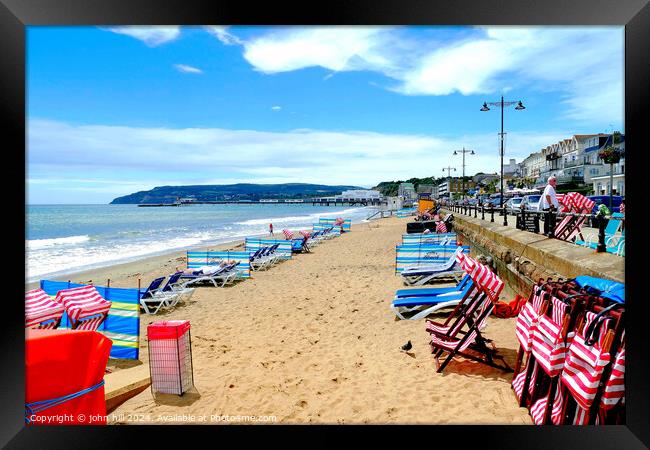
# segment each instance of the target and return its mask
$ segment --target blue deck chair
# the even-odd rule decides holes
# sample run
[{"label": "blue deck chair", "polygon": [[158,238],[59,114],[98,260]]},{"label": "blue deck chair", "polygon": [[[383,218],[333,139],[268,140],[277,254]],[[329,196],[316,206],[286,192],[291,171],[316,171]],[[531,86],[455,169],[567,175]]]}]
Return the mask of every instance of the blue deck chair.
[{"label": "blue deck chair", "polygon": [[[420,294],[409,297],[396,297],[391,304],[391,308],[398,318],[404,320],[417,320],[425,317],[441,309],[455,307],[471,298],[476,289],[474,284],[471,280],[465,284],[461,290],[428,295],[423,295],[419,292],[414,294]],[[407,313],[415,313],[415,314],[408,317],[403,314]],[[424,291],[428,289],[415,289],[412,291]]]},{"label": "blue deck chair", "polygon": [[167,305],[166,300],[166,296],[159,294],[160,287],[165,277],[161,277],[153,280],[147,288],[141,293],[139,302],[141,307],[145,312],[147,314],[156,314],[162,307]]},{"label": "blue deck chair", "polygon": [[[614,219],[609,221],[605,229],[605,243],[607,252],[618,254],[624,257],[624,246],[625,234],[623,229],[620,235],[616,235],[621,226],[622,222],[623,221]],[[598,236],[596,235],[593,242],[590,238],[585,241],[575,239],[575,244],[591,248],[595,250],[598,245]],[[625,216],[621,213],[613,213],[611,217],[617,217],[621,218]]]},{"label": "blue deck chair", "polygon": [[292,252],[297,253],[310,252],[309,246],[308,246],[307,242],[308,238],[304,238],[300,239],[293,239],[292,242]]}]

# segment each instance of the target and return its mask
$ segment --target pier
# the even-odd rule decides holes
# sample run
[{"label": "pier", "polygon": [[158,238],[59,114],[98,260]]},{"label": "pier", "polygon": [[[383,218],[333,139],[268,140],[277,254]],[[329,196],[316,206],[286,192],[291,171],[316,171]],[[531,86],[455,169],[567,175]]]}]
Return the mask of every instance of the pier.
[{"label": "pier", "polygon": [[386,199],[373,197],[374,198],[342,198],[326,197],[324,198],[314,198],[307,200],[313,204],[311,205],[330,206],[375,206],[388,205],[388,201]]}]

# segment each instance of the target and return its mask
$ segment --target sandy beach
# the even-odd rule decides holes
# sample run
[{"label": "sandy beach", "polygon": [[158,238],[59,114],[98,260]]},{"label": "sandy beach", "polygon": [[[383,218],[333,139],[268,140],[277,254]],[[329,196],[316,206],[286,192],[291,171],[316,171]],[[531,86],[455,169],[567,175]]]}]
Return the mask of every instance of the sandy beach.
[{"label": "sandy beach", "polygon": [[[208,417],[207,423],[228,423],[210,421],[210,416],[275,416],[275,423],[531,424],[527,410],[518,407],[509,385],[513,375],[458,357],[440,374],[436,373],[423,321],[398,321],[389,308],[395,290],[404,287],[394,272],[394,248],[405,228],[405,219],[388,218],[369,223],[353,225],[351,232],[316,246],[311,254],[300,254],[265,271],[254,272],[252,278],[225,288],[199,287],[188,304],[180,304],[172,310],[153,316],[141,314],[140,361],[148,365],[146,329],[150,322],[175,319],[190,320],[191,328],[195,391],[179,396],[158,394],[155,401],[149,388],[125,402],[109,415],[109,423],[198,423],[196,417]],[[75,281],[111,279],[112,286],[135,287],[140,277],[144,287],[153,277],[172,273],[175,267],[184,266],[184,251],[80,274],[70,278]],[[512,366],[518,348],[514,330],[514,319],[491,318],[485,332]],[[113,371],[139,363],[111,360],[108,367]],[[414,347],[407,354],[399,349],[410,339]],[[233,243],[208,248],[233,248]],[[512,293],[502,295],[508,300]]]}]

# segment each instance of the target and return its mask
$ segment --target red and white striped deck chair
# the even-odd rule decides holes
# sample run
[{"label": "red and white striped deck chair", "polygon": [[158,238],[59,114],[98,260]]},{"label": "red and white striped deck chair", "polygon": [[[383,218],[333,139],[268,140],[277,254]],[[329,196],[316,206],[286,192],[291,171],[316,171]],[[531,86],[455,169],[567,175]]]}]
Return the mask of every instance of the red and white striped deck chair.
[{"label": "red and white striped deck chair", "polygon": [[111,307],[112,303],[102,298],[97,290],[93,285],[62,290],[57,293],[55,300],[64,306],[69,320],[71,329],[96,331],[106,318]]},{"label": "red and white striped deck chair", "polygon": [[[531,345],[531,353],[534,358],[533,365],[527,371],[533,391],[531,399],[537,394],[537,384],[540,368],[551,380],[548,391],[535,401],[530,408],[530,414],[537,425],[545,424],[548,416],[549,398],[554,397],[557,385],[557,378],[564,367],[564,363],[568,348],[573,338],[575,333],[565,330],[568,320],[568,305],[556,297],[552,297],[550,304],[552,308],[551,316],[543,315],[539,318],[537,326],[532,336]],[[520,395],[524,392],[522,387]]]},{"label": "red and white striped deck chair", "polygon": [[601,331],[598,340],[591,346],[585,343],[585,331],[598,315],[593,312],[587,310],[582,330],[576,333],[568,350],[563,370],[560,379],[562,387],[566,387],[566,391],[560,388],[560,393],[553,408],[559,412],[558,422],[561,423],[566,411],[566,403],[563,398],[567,393],[577,402],[573,425],[585,425],[589,423],[590,417],[590,410],[599,390],[604,368],[610,363],[611,358],[609,348],[612,332],[605,332],[608,328],[609,318],[603,318],[599,326]]},{"label": "red and white striped deck chair", "polygon": [[[482,301],[476,303],[474,307],[463,316],[464,322],[469,328],[466,332],[462,332],[459,327],[453,327],[452,333],[440,334],[427,328],[431,333],[431,345],[436,358],[437,372],[441,372],[456,354],[490,366],[508,371],[512,371],[503,358],[497,354],[496,348],[490,348],[486,347],[487,340],[482,337],[481,333],[504,285],[503,281],[488,267],[474,260],[473,266],[470,275],[481,293]],[[449,354],[442,364],[438,364],[438,359],[445,351]],[[469,349],[482,355],[478,356],[464,352]],[[497,365],[493,359],[500,359],[504,365]]]},{"label": "red and white striped deck chair", "polygon": [[618,350],[615,357],[610,375],[604,386],[603,392],[600,405],[599,417],[597,423],[606,423],[605,419],[608,413],[619,404],[624,405],[625,401],[625,346],[624,337],[625,333],[624,330],[621,339],[621,345]]},{"label": "red and white striped deck chair", "polygon": [[298,232],[304,237],[308,238],[312,235],[308,231],[302,230]]},{"label": "red and white striped deck chair", "polygon": [[285,236],[285,237],[287,240],[291,240],[293,238],[293,234],[290,230],[286,229],[283,229],[282,231]]},{"label": "red and white striped deck chair", "polygon": [[444,221],[438,221],[436,224],[436,233],[447,233],[447,229],[446,225]]},{"label": "red and white striped deck chair", "polygon": [[[513,379],[512,384],[513,389],[518,400],[521,400],[527,373],[527,365],[531,357],[529,357],[532,347],[532,336],[536,329],[540,317],[544,314],[543,305],[547,294],[544,290],[543,286],[538,285],[534,285],[532,294],[531,301],[526,303],[517,318],[515,333],[520,345],[517,362]],[[529,394],[532,395],[533,391],[534,383],[528,383]],[[526,358],[526,363],[520,371],[519,362]]]},{"label": "red and white striped deck chair", "polygon": [[64,306],[56,302],[41,289],[28,290],[25,294],[25,328],[36,329],[54,329],[59,326],[63,313],[65,310]]},{"label": "red and white striped deck chair", "polygon": [[[556,226],[554,232],[555,237],[566,241],[570,241],[579,235],[582,240],[584,239],[581,233],[581,227],[586,220],[586,217],[580,217],[566,216]],[[564,196],[563,201],[564,207],[560,210],[563,212],[570,212],[578,214],[589,214],[592,210],[595,202],[581,194],[576,192],[570,192]]]},{"label": "red and white striped deck chair", "polygon": [[[475,284],[468,296],[469,301],[459,303],[449,315],[443,324],[438,323],[429,319],[426,320],[426,325],[425,329],[431,333],[437,333],[443,335],[455,335],[460,329],[464,323],[462,320],[465,313],[475,306],[475,302],[480,302],[483,296],[479,295],[479,291]],[[459,247],[456,251],[455,256],[456,261],[467,274],[471,274],[476,260],[467,255],[462,252],[462,248]],[[455,318],[454,323],[449,323]]]}]

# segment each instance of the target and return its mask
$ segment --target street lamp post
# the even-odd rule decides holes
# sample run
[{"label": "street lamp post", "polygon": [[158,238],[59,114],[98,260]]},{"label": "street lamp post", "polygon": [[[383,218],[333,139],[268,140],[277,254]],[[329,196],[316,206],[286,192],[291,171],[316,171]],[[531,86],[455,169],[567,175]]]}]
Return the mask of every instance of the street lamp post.
[{"label": "street lamp post", "polygon": [[515,110],[522,110],[526,108],[521,101],[509,101],[505,102],[502,95],[500,102],[485,102],[480,110],[481,111],[489,111],[490,109],[487,105],[493,106],[497,106],[501,108],[501,122],[500,145],[501,174],[500,191],[500,206],[502,209],[503,205],[504,194],[503,187],[503,168],[504,146],[504,108],[516,104]]},{"label": "street lamp post", "polygon": [[465,198],[465,153],[469,153],[473,155],[475,154],[474,150],[466,150],[463,146],[463,150],[455,150],[453,154],[457,156],[458,152],[462,153],[463,157],[462,168],[462,195],[463,201]]},{"label": "street lamp post", "polygon": [[456,171],[456,168],[454,167],[447,167],[442,169],[444,174],[444,171],[447,171],[448,175],[448,189],[449,199],[451,202],[451,193],[450,174],[451,170]]}]

